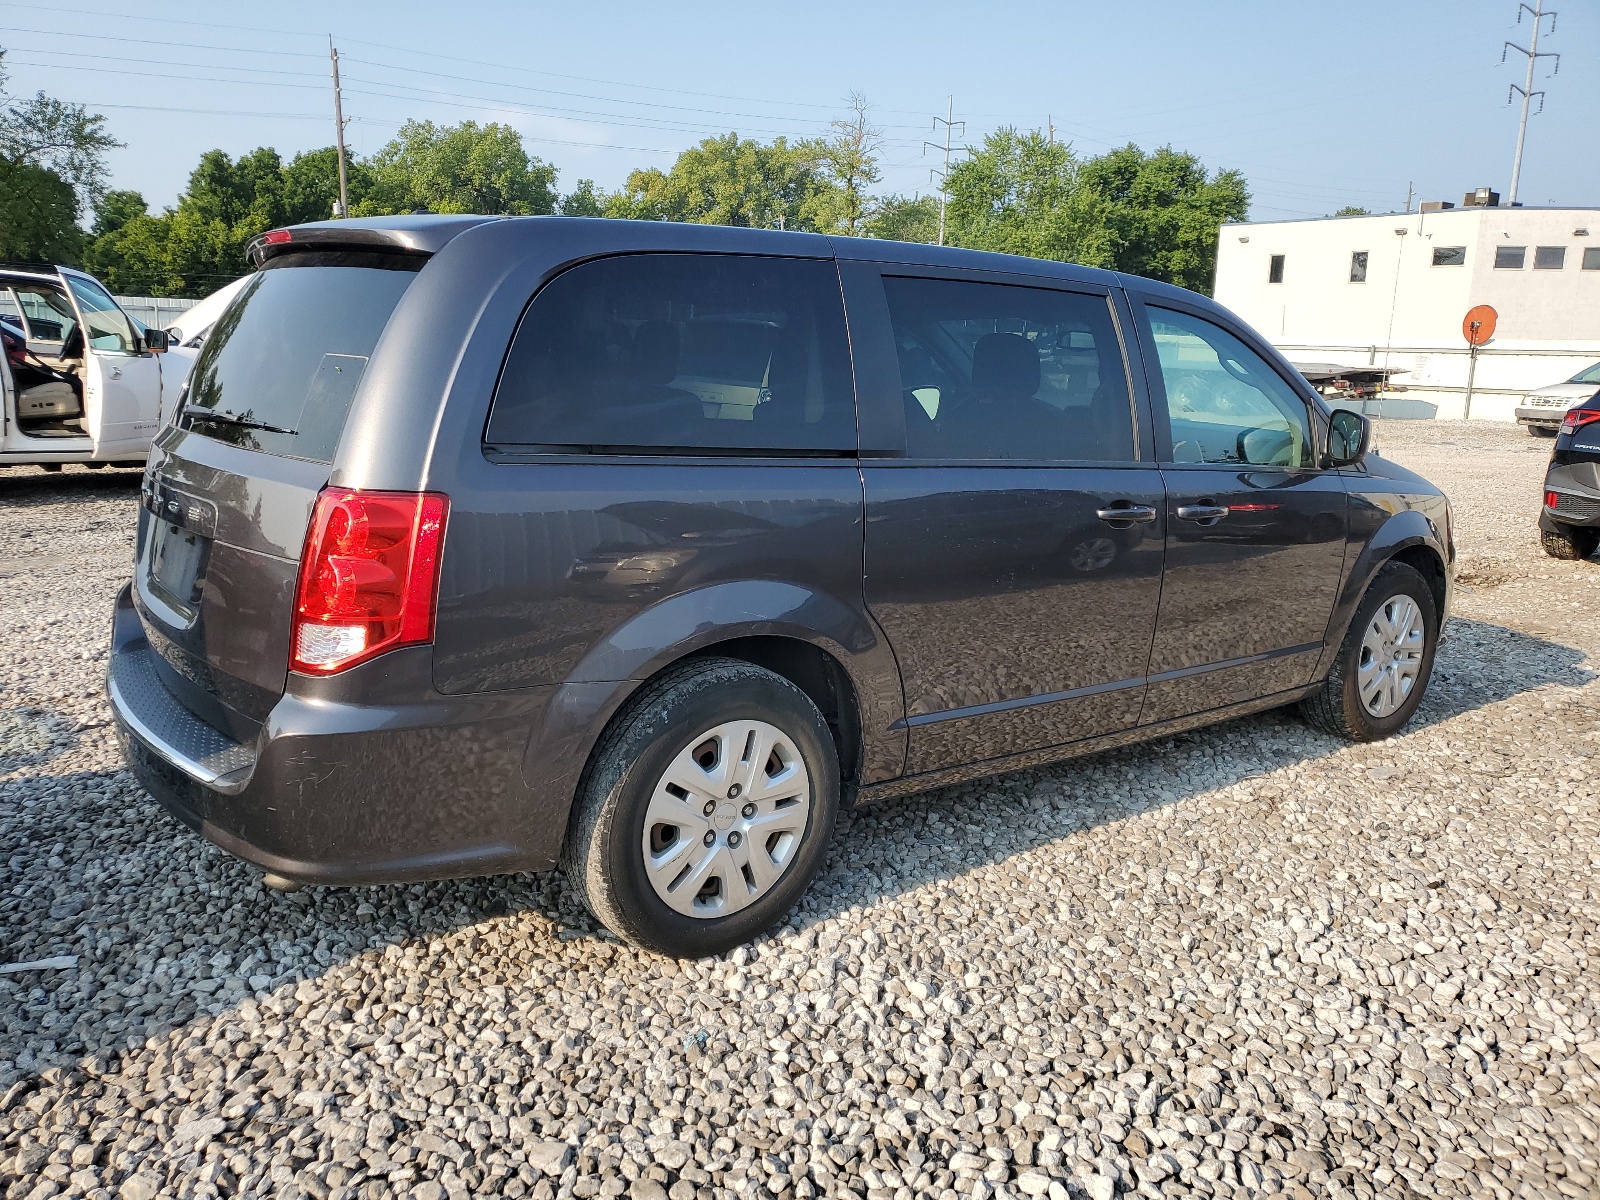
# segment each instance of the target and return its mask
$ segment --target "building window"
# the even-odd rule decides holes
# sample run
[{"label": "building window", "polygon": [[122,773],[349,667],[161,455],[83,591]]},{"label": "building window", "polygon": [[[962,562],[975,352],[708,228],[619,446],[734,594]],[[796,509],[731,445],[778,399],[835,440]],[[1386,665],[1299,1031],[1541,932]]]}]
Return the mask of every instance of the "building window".
[{"label": "building window", "polygon": [[1351,282],[1365,282],[1367,278],[1368,258],[1368,251],[1352,251],[1349,278]]},{"label": "building window", "polygon": [[1269,265],[1269,283],[1278,284],[1283,283],[1285,255],[1279,254],[1270,256]]},{"label": "building window", "polygon": [[1600,247],[1585,247],[1583,253],[1581,270],[1593,270],[1600,271]]},{"label": "building window", "polygon": [[1432,266],[1450,266],[1465,265],[1465,247],[1460,245],[1455,247],[1434,247],[1432,254]]},{"label": "building window", "polygon": [[1503,245],[1496,248],[1494,265],[1495,269],[1521,269],[1525,266],[1526,252],[1526,246],[1509,246]]},{"label": "building window", "polygon": [[1535,248],[1534,270],[1561,270],[1564,266],[1565,246],[1539,246]]}]

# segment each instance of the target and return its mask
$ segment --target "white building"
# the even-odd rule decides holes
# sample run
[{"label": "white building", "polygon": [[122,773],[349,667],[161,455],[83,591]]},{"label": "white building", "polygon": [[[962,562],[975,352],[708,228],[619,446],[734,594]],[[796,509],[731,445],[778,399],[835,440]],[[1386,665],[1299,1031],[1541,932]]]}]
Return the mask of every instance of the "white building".
[{"label": "white building", "polygon": [[1420,213],[1223,225],[1220,232],[1215,297],[1263,334],[1293,362],[1396,368],[1394,388],[1381,402],[1385,415],[1462,417],[1470,356],[1461,325],[1469,308],[1486,303],[1498,312],[1496,332],[1478,352],[1470,416],[1510,420],[1516,401],[1528,390],[1564,380],[1600,358],[1600,208],[1448,207]]}]

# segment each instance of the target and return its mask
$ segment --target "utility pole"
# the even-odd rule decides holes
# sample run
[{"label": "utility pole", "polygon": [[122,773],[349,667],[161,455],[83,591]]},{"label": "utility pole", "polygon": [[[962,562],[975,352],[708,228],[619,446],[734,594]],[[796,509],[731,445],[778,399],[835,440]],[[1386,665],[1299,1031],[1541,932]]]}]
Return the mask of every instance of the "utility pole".
[{"label": "utility pole", "polygon": [[952,135],[955,126],[960,125],[964,131],[965,122],[953,122],[953,94],[949,99],[946,119],[934,118],[934,132],[938,132],[938,126],[943,124],[945,132],[943,144],[925,141],[924,146],[924,154],[928,148],[943,152],[943,167],[937,173],[930,171],[930,177],[938,179],[940,187],[940,206],[938,240],[937,244],[941,246],[945,245],[946,227],[947,188]]},{"label": "utility pole", "polygon": [[1413,181],[1408,181],[1408,188],[1405,209],[1405,213],[1409,215],[1413,201],[1414,191],[1414,186]]},{"label": "utility pole", "polygon": [[1053,117],[1047,114],[1048,140],[1049,145],[1053,147],[1054,133]]},{"label": "utility pole", "polygon": [[1535,6],[1519,3],[1516,22],[1520,25],[1524,10],[1533,16],[1530,48],[1524,48],[1508,41],[1503,44],[1502,63],[1506,61],[1507,51],[1514,50],[1526,57],[1527,65],[1524,85],[1509,84],[1508,105],[1513,93],[1520,93],[1522,97],[1520,121],[1507,205],[1514,206],[1516,202],[1531,100],[1535,95],[1541,99],[1538,112],[1542,112],[1545,92],[1533,90],[1534,72],[1537,58],[1550,56],[1556,60],[1552,75],[1559,73],[1559,53],[1539,52],[1538,45],[1543,19],[1548,16],[1551,21],[1550,34],[1554,33],[1556,12],[1545,13],[1542,9],[1543,0],[1535,0]]},{"label": "utility pole", "polygon": [[337,216],[342,219],[349,216],[346,154],[344,140],[345,120],[342,116],[342,101],[339,71],[339,56],[330,36],[330,54],[332,65],[332,72],[336,126],[336,149],[338,161],[338,176],[339,192],[337,208]]}]

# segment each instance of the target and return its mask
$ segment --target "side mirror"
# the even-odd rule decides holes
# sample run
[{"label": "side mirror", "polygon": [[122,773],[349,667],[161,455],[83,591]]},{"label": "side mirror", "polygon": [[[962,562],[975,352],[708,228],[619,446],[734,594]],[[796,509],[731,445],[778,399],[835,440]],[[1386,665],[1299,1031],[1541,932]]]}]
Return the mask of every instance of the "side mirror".
[{"label": "side mirror", "polygon": [[167,352],[171,343],[170,335],[166,329],[147,328],[143,336],[145,351],[154,354],[159,354]]},{"label": "side mirror", "polygon": [[1327,452],[1327,464],[1333,467],[1349,466],[1359,462],[1368,452],[1371,440],[1371,422],[1366,416],[1347,409],[1337,409],[1331,414]]}]

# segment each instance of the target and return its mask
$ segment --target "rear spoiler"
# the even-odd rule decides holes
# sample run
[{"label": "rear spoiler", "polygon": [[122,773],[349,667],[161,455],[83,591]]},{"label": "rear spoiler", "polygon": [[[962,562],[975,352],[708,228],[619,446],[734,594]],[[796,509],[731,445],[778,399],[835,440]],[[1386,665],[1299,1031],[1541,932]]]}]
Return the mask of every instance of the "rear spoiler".
[{"label": "rear spoiler", "polygon": [[452,215],[415,214],[404,216],[378,217],[310,223],[267,231],[251,241],[246,250],[252,265],[259,267],[272,257],[305,249],[363,249],[415,254],[424,258],[434,254],[461,233],[477,225],[504,218],[479,215]]}]

